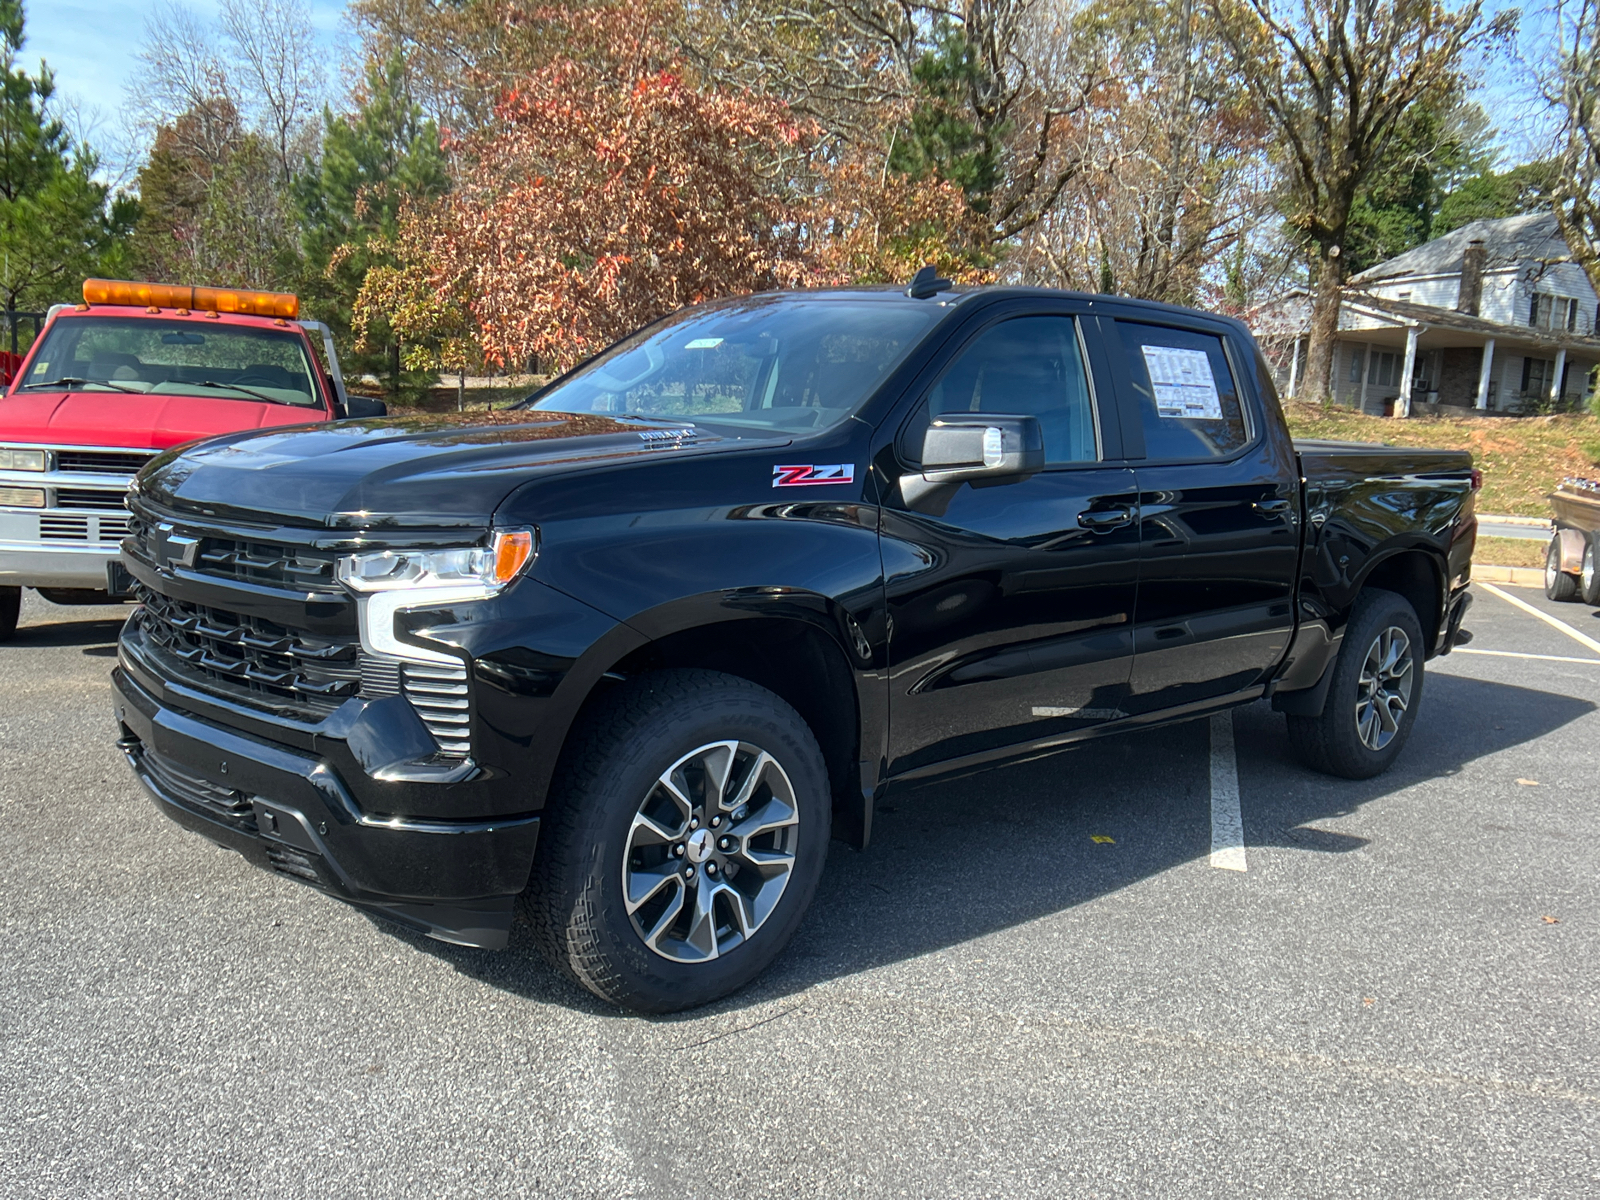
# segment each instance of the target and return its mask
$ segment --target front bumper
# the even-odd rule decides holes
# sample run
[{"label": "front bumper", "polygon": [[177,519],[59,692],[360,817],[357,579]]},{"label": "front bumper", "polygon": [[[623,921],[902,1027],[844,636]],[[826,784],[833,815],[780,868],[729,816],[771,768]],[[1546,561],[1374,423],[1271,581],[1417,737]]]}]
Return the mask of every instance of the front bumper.
[{"label": "front bumper", "polygon": [[113,704],[122,735],[118,743],[143,786],[165,813],[181,825],[241,853],[261,867],[309,884],[338,898],[445,941],[494,949],[506,946],[516,896],[526,884],[538,835],[538,817],[527,816],[477,821],[444,821],[364,812],[334,767],[322,759],[218,725],[163,703],[120,666],[113,674]]},{"label": "front bumper", "polygon": [[105,590],[107,586],[107,567],[120,559],[117,545],[66,545],[54,546],[0,541],[0,586],[16,586]]}]

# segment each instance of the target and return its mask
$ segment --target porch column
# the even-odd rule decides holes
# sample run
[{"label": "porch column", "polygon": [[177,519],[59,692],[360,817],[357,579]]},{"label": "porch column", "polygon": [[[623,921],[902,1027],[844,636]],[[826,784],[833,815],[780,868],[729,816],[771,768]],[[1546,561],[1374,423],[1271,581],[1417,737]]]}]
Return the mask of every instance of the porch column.
[{"label": "porch column", "polygon": [[1398,397],[1395,405],[1394,416],[1403,418],[1410,417],[1412,386],[1420,328],[1416,324],[1407,328],[1407,338]]},{"label": "porch column", "polygon": [[1494,356],[1495,341],[1491,338],[1486,341],[1483,351],[1481,372],[1475,407],[1479,410],[1487,410],[1488,392]]},{"label": "porch column", "polygon": [[1290,374],[1288,383],[1287,394],[1290,399],[1294,399],[1296,392],[1299,372],[1301,339],[1297,334],[1293,343]]},{"label": "porch column", "polygon": [[1361,381],[1357,405],[1357,410],[1365,414],[1372,353],[1372,343],[1368,342],[1365,345],[1361,376]]},{"label": "porch column", "polygon": [[1562,385],[1566,362],[1566,348],[1562,347],[1558,352],[1555,361],[1553,378],[1549,388],[1549,398],[1553,409],[1558,408],[1564,398],[1562,392]]}]

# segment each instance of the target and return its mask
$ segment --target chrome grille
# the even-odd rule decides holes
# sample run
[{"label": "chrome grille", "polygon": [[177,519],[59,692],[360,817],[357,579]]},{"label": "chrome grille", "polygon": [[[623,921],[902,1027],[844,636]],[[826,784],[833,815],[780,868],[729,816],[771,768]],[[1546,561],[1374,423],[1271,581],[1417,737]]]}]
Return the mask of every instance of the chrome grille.
[{"label": "chrome grille", "polygon": [[402,690],[414,709],[433,734],[444,755],[465,757],[471,753],[467,674],[465,664],[426,664],[407,662],[402,665]]},{"label": "chrome grille", "polygon": [[99,517],[98,522],[98,533],[97,540],[102,543],[116,543],[121,541],[128,535],[130,527],[130,520],[126,517]]},{"label": "chrome grille", "polygon": [[293,700],[317,712],[330,712],[359,689],[360,675],[357,644],[316,639],[263,620],[165,597],[141,586],[135,590],[144,606],[136,617],[149,642],[214,682],[245,693],[255,700]]},{"label": "chrome grille", "polygon": [[81,450],[59,450],[55,452],[55,470],[63,472],[114,474],[134,474],[156,455],[151,453]]},{"label": "chrome grille", "polygon": [[57,488],[55,504],[59,508],[124,511],[125,492],[100,489],[78,488]]},{"label": "chrome grille", "polygon": [[41,541],[49,541],[85,542],[89,541],[89,518],[82,516],[42,515],[40,519],[39,534]]}]

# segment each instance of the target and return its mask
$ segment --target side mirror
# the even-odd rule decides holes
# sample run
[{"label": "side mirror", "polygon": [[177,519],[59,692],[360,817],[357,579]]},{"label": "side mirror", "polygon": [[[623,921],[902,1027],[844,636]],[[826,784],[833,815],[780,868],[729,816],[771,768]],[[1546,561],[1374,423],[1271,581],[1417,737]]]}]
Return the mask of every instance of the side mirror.
[{"label": "side mirror", "polygon": [[900,481],[902,496],[908,506],[941,515],[961,483],[985,486],[1019,481],[1040,472],[1045,464],[1042,429],[1035,416],[990,414],[947,414],[934,419],[924,433],[920,473],[903,475]]},{"label": "side mirror", "polygon": [[387,416],[388,412],[386,402],[360,395],[349,395],[346,402],[344,416],[348,418],[366,418]]}]

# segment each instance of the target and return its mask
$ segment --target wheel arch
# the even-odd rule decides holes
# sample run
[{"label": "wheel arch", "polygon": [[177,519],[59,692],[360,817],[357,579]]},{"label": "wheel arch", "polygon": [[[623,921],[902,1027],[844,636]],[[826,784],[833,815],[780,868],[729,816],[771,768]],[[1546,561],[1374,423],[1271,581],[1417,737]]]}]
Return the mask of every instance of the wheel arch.
[{"label": "wheel arch", "polygon": [[595,704],[617,683],[656,670],[691,667],[725,672],[768,689],[793,706],[814,734],[824,756],[834,800],[836,835],[862,847],[870,833],[871,786],[862,777],[861,760],[878,758],[870,743],[876,705],[870,691],[876,655],[866,636],[846,610],[825,596],[777,589],[749,589],[765,595],[723,593],[676,602],[629,620],[629,625],[648,639],[623,650],[596,672],[565,733],[562,747],[570,743]]},{"label": "wheel arch", "polygon": [[1375,559],[1357,581],[1355,597],[1368,588],[1378,588],[1399,594],[1411,604],[1427,641],[1427,657],[1432,657],[1437,651],[1448,606],[1446,591],[1446,572],[1439,554],[1420,547],[1400,547]]}]

